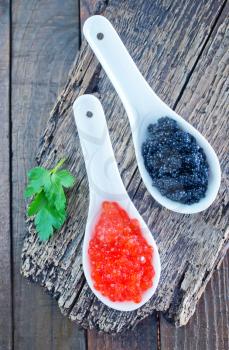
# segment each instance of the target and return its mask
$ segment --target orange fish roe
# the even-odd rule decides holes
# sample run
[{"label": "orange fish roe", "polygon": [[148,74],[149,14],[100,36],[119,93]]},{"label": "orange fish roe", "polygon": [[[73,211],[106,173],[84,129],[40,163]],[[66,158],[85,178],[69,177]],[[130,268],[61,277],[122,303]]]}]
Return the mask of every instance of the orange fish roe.
[{"label": "orange fish roe", "polygon": [[133,301],[137,303],[141,302],[143,293],[152,286],[155,273],[152,263],[153,248],[147,242],[143,236],[141,230],[138,220],[130,218],[127,213],[117,202],[103,202],[100,216],[94,230],[92,238],[90,242],[88,251],[91,265],[91,276],[93,280],[95,289],[112,301]]}]

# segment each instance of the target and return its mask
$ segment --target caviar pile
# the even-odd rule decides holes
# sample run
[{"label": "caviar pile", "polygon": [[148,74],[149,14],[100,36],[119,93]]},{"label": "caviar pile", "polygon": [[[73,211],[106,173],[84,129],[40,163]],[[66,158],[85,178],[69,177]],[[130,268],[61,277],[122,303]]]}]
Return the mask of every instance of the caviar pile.
[{"label": "caviar pile", "polygon": [[152,264],[153,248],[147,242],[143,236],[141,230],[138,220],[130,218],[125,210],[120,207],[118,203],[105,201],[102,205],[101,213],[98,221],[95,227],[91,241],[90,241],[88,250],[91,268],[91,275],[94,284],[94,288],[114,302],[131,301],[138,303],[142,300],[142,294],[152,286],[155,272]]},{"label": "caviar pile", "polygon": [[195,138],[190,134],[180,129],[176,121],[168,117],[164,117],[159,119],[157,123],[148,125],[148,133],[146,141],[142,144],[142,153],[145,166],[152,179],[152,184],[158,188],[161,194],[172,200],[180,202],[184,204],[192,204],[197,202],[204,197],[207,189],[208,183],[209,168],[204,151],[197,143]]}]

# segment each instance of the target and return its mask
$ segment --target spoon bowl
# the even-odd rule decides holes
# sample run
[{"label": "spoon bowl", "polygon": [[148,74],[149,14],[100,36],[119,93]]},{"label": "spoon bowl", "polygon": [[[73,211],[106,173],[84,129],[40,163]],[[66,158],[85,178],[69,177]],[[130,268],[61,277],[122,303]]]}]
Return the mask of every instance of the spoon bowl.
[{"label": "spoon bowl", "polygon": [[[83,245],[83,267],[86,279],[90,287],[96,296],[106,305],[114,309],[122,311],[132,311],[138,308],[147,302],[155,292],[159,281],[161,268],[159,255],[156,243],[146,224],[133,204],[126,191],[120,176],[114,156],[103,109],[98,99],[92,95],[84,95],[77,98],[73,106],[74,114],[81,146],[83,152],[88,178],[90,199],[88,215]],[[128,302],[113,302],[94,288],[91,272],[90,262],[88,253],[89,243],[92,237],[93,231],[100,214],[102,203],[105,201],[114,201],[119,203],[121,207],[125,209],[129,216],[138,220],[141,227],[142,234],[146,240],[153,248],[153,255],[152,262],[155,272],[153,286],[146,291],[142,296],[142,300],[140,303]]]},{"label": "spoon bowl", "polygon": [[[221,172],[218,158],[214,150],[202,134],[175,112],[158,97],[148,84],[133,61],[117,33],[111,24],[105,17],[96,15],[89,18],[85,23],[83,29],[84,34],[89,44],[109,77],[122,101],[128,115],[133,138],[137,162],[141,175],[143,181],[147,189],[154,199],[163,206],[175,212],[190,214],[200,212],[209,207],[215,199],[219,189],[221,178]],[[149,124],[156,123],[158,119],[165,116],[169,117],[177,121],[180,128],[193,136],[206,155],[209,168],[209,172],[208,187],[204,198],[200,199],[199,202],[189,205],[174,201],[162,195],[156,187],[152,185],[152,180],[145,167],[143,157],[141,153],[142,143],[146,140],[147,134],[147,128]]]}]

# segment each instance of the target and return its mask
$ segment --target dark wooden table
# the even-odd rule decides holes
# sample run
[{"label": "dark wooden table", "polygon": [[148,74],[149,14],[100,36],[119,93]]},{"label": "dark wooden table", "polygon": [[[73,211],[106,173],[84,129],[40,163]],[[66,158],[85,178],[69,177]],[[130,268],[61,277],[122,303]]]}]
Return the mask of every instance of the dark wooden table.
[{"label": "dark wooden table", "polygon": [[[84,331],[61,315],[54,301],[37,286],[30,284],[20,276],[20,257],[25,228],[24,216],[25,206],[23,195],[27,170],[33,166],[39,138],[46,124],[46,118],[66,81],[69,70],[80,46],[81,24],[90,11],[90,6],[93,1],[61,0],[0,0],[0,119],[1,123],[0,134],[1,155],[0,162],[0,277],[0,350],[12,349],[29,350],[63,350],[74,349],[81,350],[130,349],[193,350],[225,350],[229,348],[228,327],[228,284],[229,262],[228,256],[223,262],[221,266],[215,273],[198,305],[197,311],[187,326],[177,329],[165,321],[162,315],[156,314],[143,321],[131,332],[115,336],[99,334],[94,331]],[[219,21],[226,20],[226,0],[211,30],[208,41]]]}]

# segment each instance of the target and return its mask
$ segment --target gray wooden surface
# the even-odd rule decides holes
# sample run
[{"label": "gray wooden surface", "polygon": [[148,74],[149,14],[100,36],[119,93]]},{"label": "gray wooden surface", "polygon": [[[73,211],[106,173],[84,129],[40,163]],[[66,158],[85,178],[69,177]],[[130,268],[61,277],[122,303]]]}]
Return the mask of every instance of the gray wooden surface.
[{"label": "gray wooden surface", "polygon": [[12,274],[11,265],[11,225],[10,202],[10,156],[11,148],[10,144],[11,138],[10,122],[9,118],[10,104],[10,23],[10,12],[9,1],[0,2],[0,123],[0,148],[1,152],[0,161],[0,240],[0,321],[0,349],[10,349],[12,345],[12,302],[11,298],[12,288],[11,278]]},{"label": "gray wooden surface", "polygon": [[13,0],[12,5],[12,76],[11,97],[12,139],[12,219],[13,259],[12,264],[13,272],[13,289],[14,327],[13,331],[14,349],[29,349],[38,350],[79,348],[85,349],[84,331],[79,330],[69,321],[63,318],[56,307],[56,303],[46,296],[42,290],[24,280],[20,275],[20,257],[25,228],[24,214],[25,210],[25,204],[23,193],[26,181],[26,171],[35,164],[35,158],[38,141],[43,131],[47,121],[47,116],[66,81],[68,73],[79,47],[79,15],[77,1],[73,0],[64,1],[60,0]]},{"label": "gray wooden surface", "polygon": [[[169,211],[162,207],[150,197],[143,184],[136,165],[130,130],[125,112],[109,80],[88,46],[84,43],[67,83],[52,112],[39,148],[38,162],[50,167],[61,157],[68,157],[67,165],[76,176],[78,183],[69,195],[69,219],[65,226],[48,243],[40,244],[33,226],[29,223],[22,253],[22,272],[25,277],[44,286],[57,300],[62,313],[86,328],[93,328],[111,333],[120,332],[134,327],[141,320],[156,310],[164,312],[168,318],[177,325],[185,325],[194,312],[197,303],[216,266],[224,254],[228,238],[228,219],[227,166],[226,157],[228,146],[227,129],[228,107],[227,103],[228,89],[226,82],[229,67],[223,63],[228,61],[228,28],[226,16],[228,10],[223,1],[178,1],[166,2],[124,1],[121,6],[119,1],[111,0],[107,5],[98,1],[97,8],[112,21],[140,69],[156,92],[172,107],[201,131],[213,145],[219,157],[223,174],[221,189],[217,199],[209,209],[196,215],[182,215]],[[84,165],[72,113],[72,105],[75,98],[85,92],[98,94],[104,107],[113,144],[121,175],[131,197],[153,233],[159,247],[162,266],[161,278],[157,291],[148,303],[135,312],[122,313],[108,308],[93,295],[84,278],[81,260],[81,249],[88,205],[88,189]]]},{"label": "gray wooden surface", "polygon": [[[138,325],[134,331],[115,336],[103,335],[93,331],[84,332],[61,315],[57,309],[56,303],[38,287],[29,283],[19,275],[20,263],[20,254],[25,227],[24,222],[24,200],[22,194],[25,183],[25,173],[34,163],[38,140],[45,126],[48,115],[56,98],[66,81],[68,71],[78,50],[79,24],[78,1],[38,1],[12,0],[12,22],[10,26],[10,3],[6,1],[0,2],[0,75],[1,91],[0,118],[1,122],[0,139],[1,147],[0,176],[1,193],[0,198],[0,311],[0,349],[42,349],[46,350],[59,349],[118,349],[174,349],[178,350],[201,349],[228,349],[228,259],[224,261],[219,271],[216,271],[199,303],[196,313],[187,326],[176,329],[158,315],[146,319]],[[223,68],[226,63],[223,58],[218,65],[217,61],[213,62],[213,67],[217,67],[215,76],[224,81]],[[192,95],[192,85],[185,98],[186,83],[184,84],[184,104]],[[218,19],[206,42],[218,31]],[[212,37],[219,42],[223,33],[221,26],[218,35]],[[10,53],[9,38],[10,28],[12,32],[12,45]],[[81,5],[81,11],[85,3],[90,10],[90,1],[84,1]],[[195,83],[200,78],[203,68],[200,67]],[[219,18],[224,22],[226,11]],[[224,107],[222,99],[217,110]],[[217,60],[220,51],[216,50],[215,55]],[[213,46],[209,45],[209,51],[213,50]],[[9,79],[12,72],[12,85]],[[226,223],[219,222],[214,224],[222,225]],[[216,217],[214,211],[210,216]],[[212,72],[208,72],[208,76],[212,76]],[[11,259],[11,243],[13,250]],[[185,109],[184,105],[177,108]],[[221,85],[217,84],[218,90]],[[13,152],[11,157],[11,146]]]}]

